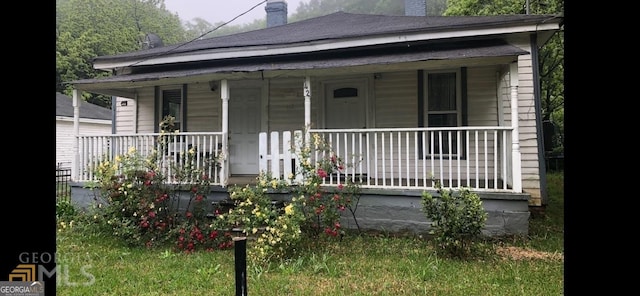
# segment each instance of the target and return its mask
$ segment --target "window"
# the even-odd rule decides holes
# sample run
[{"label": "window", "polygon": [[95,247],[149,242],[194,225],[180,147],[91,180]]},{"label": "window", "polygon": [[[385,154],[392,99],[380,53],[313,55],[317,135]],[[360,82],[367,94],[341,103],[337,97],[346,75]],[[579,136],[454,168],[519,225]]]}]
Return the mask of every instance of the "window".
[{"label": "window", "polygon": [[181,130],[182,124],[182,89],[167,89],[162,91],[162,113],[161,120],[165,118],[165,116],[170,115],[174,117],[175,121],[174,130]]},{"label": "window", "polygon": [[[446,72],[435,72],[427,73],[424,85],[426,86],[425,95],[426,105],[425,103],[424,119],[426,127],[454,127],[461,126],[461,120],[462,116],[461,107],[461,80],[459,71],[448,71]],[[458,156],[458,147],[457,143],[458,139],[456,131],[445,131],[427,134],[426,144],[427,150],[429,155],[445,157],[454,156]],[[451,149],[449,146],[449,140],[451,143]]]},{"label": "window", "polygon": [[343,98],[353,98],[358,96],[358,89],[353,87],[344,87],[346,88],[341,88],[333,90],[333,95],[334,99]]}]

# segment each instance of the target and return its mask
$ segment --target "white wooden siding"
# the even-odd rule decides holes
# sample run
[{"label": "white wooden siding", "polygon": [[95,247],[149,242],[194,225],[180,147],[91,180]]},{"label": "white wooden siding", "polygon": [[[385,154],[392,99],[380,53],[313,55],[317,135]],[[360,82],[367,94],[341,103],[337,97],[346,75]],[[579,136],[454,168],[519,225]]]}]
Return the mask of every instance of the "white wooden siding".
[{"label": "white wooden siding", "polygon": [[[297,130],[304,128],[304,116],[305,112],[304,107],[303,80],[299,78],[293,78],[289,79],[280,79],[270,80],[269,87],[268,122],[268,131]],[[311,122],[318,122],[318,114],[312,110],[312,117]],[[319,94],[316,83],[312,87],[312,96]],[[316,104],[312,103],[312,109],[318,110]]]},{"label": "white wooden siding", "polygon": [[[117,119],[115,122],[116,133],[135,133],[136,129],[136,107],[137,101],[134,99],[119,97],[116,98],[115,112],[115,116]],[[126,106],[122,106],[123,102],[125,102]]]},{"label": "white wooden siding", "polygon": [[189,132],[204,132],[221,131],[221,127],[220,122],[221,118],[221,105],[220,90],[213,91],[212,92],[208,83],[199,83],[195,84],[189,84],[187,90],[187,128]]},{"label": "white wooden siding", "polygon": [[467,110],[468,114],[468,126],[494,126],[498,125],[498,111],[497,88],[496,73],[497,67],[489,67],[467,68],[467,90],[468,106]]},{"label": "white wooden siding", "polygon": [[150,133],[154,132],[155,125],[154,118],[155,108],[154,89],[153,87],[150,87],[139,90],[137,101],[138,114],[137,133]]},{"label": "white wooden siding", "polygon": [[534,98],[533,80],[531,55],[521,55],[518,59],[519,82],[518,93],[518,108],[520,123],[520,146],[522,162],[522,170],[523,190],[531,195],[530,203],[534,205],[541,205],[540,177],[539,173],[538,144],[538,136],[536,127],[536,112]]},{"label": "white wooden siding", "polygon": [[[56,164],[61,163],[70,167],[73,159],[73,145],[74,137],[73,118],[63,117],[57,118],[56,119]],[[111,121],[101,120],[90,120],[80,119],[79,128],[79,135],[102,135],[111,134]]]},{"label": "white wooden siding", "polygon": [[374,105],[375,115],[375,123],[373,127],[383,128],[398,127],[416,127],[418,122],[417,81],[417,71],[405,71],[403,72],[393,72],[381,73],[381,78],[373,80],[374,87],[375,107]]}]

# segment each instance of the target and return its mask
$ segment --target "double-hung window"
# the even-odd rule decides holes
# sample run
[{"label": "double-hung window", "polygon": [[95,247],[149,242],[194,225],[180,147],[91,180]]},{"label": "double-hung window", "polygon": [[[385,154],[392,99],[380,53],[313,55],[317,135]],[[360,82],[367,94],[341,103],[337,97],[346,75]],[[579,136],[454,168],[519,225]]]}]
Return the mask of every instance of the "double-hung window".
[{"label": "double-hung window", "polygon": [[174,130],[181,130],[183,117],[182,115],[183,111],[182,93],[182,89],[179,88],[175,89],[165,89],[161,91],[162,109],[161,120],[170,115],[175,119]]},{"label": "double-hung window", "polygon": [[[426,126],[432,128],[445,127],[456,127],[461,126],[461,87],[460,70],[449,71],[427,72],[425,76],[425,97],[426,101],[424,115]],[[458,158],[458,141],[463,139],[458,138],[457,131],[444,129],[440,131],[431,132],[427,134],[427,150],[428,156],[447,158]]]}]

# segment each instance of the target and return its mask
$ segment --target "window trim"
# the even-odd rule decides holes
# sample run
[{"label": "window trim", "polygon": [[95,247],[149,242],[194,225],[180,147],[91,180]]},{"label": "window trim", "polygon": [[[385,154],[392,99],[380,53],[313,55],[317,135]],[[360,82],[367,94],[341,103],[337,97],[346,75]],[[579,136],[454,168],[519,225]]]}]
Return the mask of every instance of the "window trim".
[{"label": "window trim", "polygon": [[[428,84],[429,74],[446,73],[455,73],[456,93],[456,117],[457,127],[467,126],[467,79],[466,66],[461,68],[451,69],[429,70],[419,70],[418,73],[418,127],[429,127],[428,122],[429,115],[428,104]],[[466,159],[466,141],[466,132],[460,133],[461,150],[456,153],[436,154],[430,153],[431,145],[426,146],[427,151],[423,151],[422,132],[420,132],[418,140],[418,144],[419,154],[425,159],[447,159],[462,160]],[[447,146],[447,143],[442,144]]]},{"label": "window trim", "polygon": [[181,116],[180,121],[176,121],[180,123],[178,130],[181,132],[186,132],[187,130],[187,84],[181,85],[155,86],[155,99],[156,103],[155,106],[156,122],[154,128],[155,132],[159,132],[159,124],[164,117],[164,106],[165,104],[164,91],[171,90],[180,90],[180,110],[179,112]]}]

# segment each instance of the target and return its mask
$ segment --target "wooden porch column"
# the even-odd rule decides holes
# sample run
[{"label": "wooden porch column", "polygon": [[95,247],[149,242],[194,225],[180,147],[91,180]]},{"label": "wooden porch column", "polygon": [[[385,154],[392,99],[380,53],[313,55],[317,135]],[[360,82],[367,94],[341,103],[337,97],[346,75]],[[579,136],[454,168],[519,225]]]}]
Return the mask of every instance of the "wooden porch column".
[{"label": "wooden porch column", "polygon": [[223,155],[221,169],[220,173],[221,183],[225,187],[227,184],[229,167],[228,156],[228,139],[229,105],[229,92],[228,81],[224,78],[220,83],[220,87],[222,103],[222,130],[223,134],[222,141],[222,151]]},{"label": "wooden porch column", "polygon": [[305,124],[305,129],[306,129],[304,137],[305,137],[305,143],[309,142],[310,135],[309,134],[308,129],[310,129],[311,119],[311,86],[310,77],[306,75],[303,87],[305,112],[304,122]]},{"label": "wooden porch column", "polygon": [[518,100],[518,89],[519,83],[518,66],[517,62],[510,64],[510,79],[511,101],[511,123],[513,128],[512,135],[512,159],[513,181],[513,190],[518,193],[522,193],[522,171],[521,156],[519,140],[519,123]]},{"label": "wooden porch column", "polygon": [[79,172],[80,174],[79,165],[79,145],[78,141],[79,131],[79,120],[80,112],[79,110],[81,101],[80,99],[80,94],[77,89],[73,89],[72,99],[72,103],[74,115],[73,124],[73,136],[72,151],[73,153],[71,169],[72,180],[79,180]]}]

